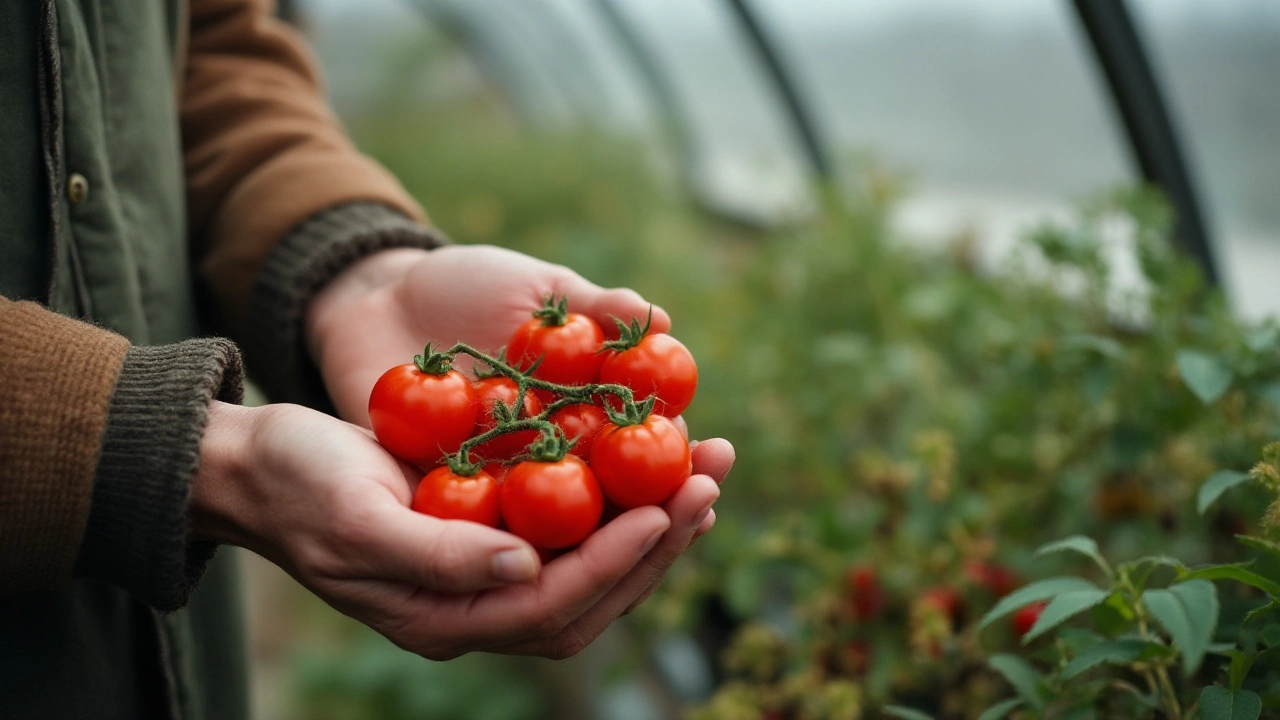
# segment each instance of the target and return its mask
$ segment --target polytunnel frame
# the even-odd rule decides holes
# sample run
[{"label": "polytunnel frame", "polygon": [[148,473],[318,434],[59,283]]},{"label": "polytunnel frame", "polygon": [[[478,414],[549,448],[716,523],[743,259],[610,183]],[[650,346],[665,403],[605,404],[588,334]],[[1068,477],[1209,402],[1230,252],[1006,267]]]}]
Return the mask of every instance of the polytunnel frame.
[{"label": "polytunnel frame", "polygon": [[[1162,190],[1175,211],[1174,239],[1178,246],[1198,264],[1207,280],[1217,285],[1221,277],[1200,198],[1166,97],[1132,15],[1128,0],[1071,0],[1074,12],[1109,91],[1110,99],[1120,120],[1133,159],[1143,180]],[[782,106],[797,143],[812,173],[825,182],[834,174],[831,153],[776,40],[770,36],[750,0],[723,0]],[[697,147],[686,122],[686,110],[669,78],[625,13],[611,0],[590,0],[591,5],[614,35],[658,107],[664,129],[673,134],[687,164]],[[520,92],[509,71],[493,78],[510,91]],[[490,57],[489,70],[500,71],[505,64]],[[463,44],[479,40],[477,31],[461,38]],[[439,3],[418,1],[424,9],[439,8]]]}]

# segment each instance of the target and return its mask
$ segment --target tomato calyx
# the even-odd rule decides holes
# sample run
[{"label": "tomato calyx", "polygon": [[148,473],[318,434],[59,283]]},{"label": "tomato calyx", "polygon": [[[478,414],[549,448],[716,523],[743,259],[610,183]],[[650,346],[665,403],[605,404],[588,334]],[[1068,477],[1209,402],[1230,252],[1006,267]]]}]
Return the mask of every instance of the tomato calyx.
[{"label": "tomato calyx", "polygon": [[553,293],[546,295],[543,299],[543,306],[537,310],[533,311],[532,316],[541,320],[543,327],[557,327],[565,325],[568,319],[568,296],[557,296]]},{"label": "tomato calyx", "polygon": [[656,394],[637,404],[631,400],[624,401],[622,411],[615,410],[608,402],[604,405],[604,410],[609,420],[615,425],[622,427],[643,424],[653,411],[657,400]]},{"label": "tomato calyx", "polygon": [[542,429],[542,434],[540,438],[529,446],[530,459],[536,462],[554,463],[562,461],[576,443],[576,440],[569,440],[560,428],[548,423]]},{"label": "tomato calyx", "polygon": [[423,354],[413,356],[413,364],[421,373],[433,375],[444,375],[452,369],[454,354],[450,352],[440,353],[433,352],[432,346],[429,342],[425,347]]},{"label": "tomato calyx", "polygon": [[611,317],[619,331],[619,339],[605,342],[598,352],[612,351],[621,353],[637,346],[650,330],[652,317],[652,305],[650,305],[647,317],[642,326],[637,318],[633,318],[629,324],[616,317]]}]

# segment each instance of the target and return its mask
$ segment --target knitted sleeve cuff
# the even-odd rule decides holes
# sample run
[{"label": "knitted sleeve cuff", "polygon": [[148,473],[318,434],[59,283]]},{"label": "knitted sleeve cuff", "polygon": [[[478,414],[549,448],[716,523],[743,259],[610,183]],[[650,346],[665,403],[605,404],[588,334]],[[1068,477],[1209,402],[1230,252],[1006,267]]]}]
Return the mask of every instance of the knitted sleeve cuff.
[{"label": "knitted sleeve cuff", "polygon": [[177,610],[186,603],[215,549],[214,543],[188,543],[187,512],[191,483],[198,469],[199,446],[212,400],[239,403],[242,393],[242,369],[239,351],[229,340],[199,339],[165,346],[133,346],[128,351],[110,403],[96,475],[85,538],[75,565],[77,576],[106,580],[121,586],[143,602],[163,611]]},{"label": "knitted sleeve cuff", "polygon": [[295,228],[272,249],[259,272],[251,292],[244,347],[247,362],[253,377],[273,400],[297,403],[332,412],[332,407],[317,369],[310,361],[304,344],[303,320],[308,302],[321,287],[352,263],[375,252],[396,247],[436,248],[449,242],[441,233],[418,223],[384,205],[363,202],[337,206],[317,214]]}]

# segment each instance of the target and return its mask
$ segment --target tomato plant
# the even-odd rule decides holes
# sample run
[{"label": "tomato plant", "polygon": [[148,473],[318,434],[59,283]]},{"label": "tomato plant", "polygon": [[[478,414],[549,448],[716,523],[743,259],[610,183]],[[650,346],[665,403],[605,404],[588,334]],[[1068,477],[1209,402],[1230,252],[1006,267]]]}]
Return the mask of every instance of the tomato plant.
[{"label": "tomato plant", "polygon": [[389,369],[376,382],[369,400],[369,415],[371,427],[377,439],[389,452],[402,460],[422,466],[428,466],[457,451],[474,432],[478,410],[475,393],[469,380],[451,367],[452,357],[434,353],[428,345],[424,353],[416,357],[414,362]]},{"label": "tomato plant", "polygon": [[654,412],[671,418],[679,415],[691,404],[697,388],[698,372],[693,356],[681,342],[666,333],[650,333],[648,320],[642,327],[634,318],[629,326],[618,319],[619,339],[605,343],[606,351],[600,374],[600,382],[622,385],[632,389],[639,400],[656,395]]},{"label": "tomato plant", "polygon": [[533,376],[551,383],[567,385],[586,385],[597,381],[603,357],[598,352],[605,339],[603,332],[595,321],[581,314],[568,312],[568,298],[549,296],[543,307],[533,313],[533,317],[515,330],[507,346],[507,353],[513,366],[524,369],[533,368]]},{"label": "tomato plant", "polygon": [[497,528],[500,520],[499,499],[499,484],[490,474],[482,470],[470,476],[461,475],[445,465],[433,470],[422,479],[414,493],[411,508],[418,512],[444,519],[466,520]]},{"label": "tomato plant", "polygon": [[[572,547],[582,542],[595,530],[603,514],[604,502],[599,483],[589,466],[576,456],[564,454],[563,434],[544,435],[545,444],[535,443],[534,458],[517,464],[508,471],[500,492],[501,514],[509,530],[537,548],[551,550]],[[559,442],[558,451],[547,452],[549,446],[553,447]]]},{"label": "tomato plant", "polygon": [[[517,383],[509,378],[501,376],[478,379],[474,385],[478,401],[481,405],[475,434],[484,433],[496,427],[501,419],[532,418],[542,411],[542,404],[532,392],[525,392],[523,406],[517,418],[503,416],[504,410],[513,410],[519,401],[520,391]],[[501,435],[475,447],[476,454],[481,458],[501,460],[515,457],[524,452],[527,446],[538,439],[539,431],[530,429]],[[504,406],[503,410],[498,409],[499,402]]]},{"label": "tomato plant", "polygon": [[673,422],[660,415],[652,414],[637,423],[607,425],[595,439],[589,458],[606,496],[615,505],[627,509],[648,505],[660,505],[672,496],[690,475],[692,470],[690,446]]},{"label": "tomato plant", "polygon": [[574,403],[556,411],[548,418],[552,424],[562,429],[566,437],[575,443],[569,452],[585,460],[589,458],[591,449],[595,439],[608,421],[604,411],[595,405],[588,403]]}]

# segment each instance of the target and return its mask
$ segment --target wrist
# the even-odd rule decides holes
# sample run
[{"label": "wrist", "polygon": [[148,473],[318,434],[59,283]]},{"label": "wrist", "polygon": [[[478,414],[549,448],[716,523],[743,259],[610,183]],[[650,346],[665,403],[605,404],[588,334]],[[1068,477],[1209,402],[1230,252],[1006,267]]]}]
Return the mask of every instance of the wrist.
[{"label": "wrist", "polygon": [[249,504],[244,495],[245,480],[254,464],[252,439],[257,432],[263,408],[246,407],[213,400],[210,406],[205,431],[200,441],[198,470],[191,486],[191,499],[188,512],[190,541],[209,541],[246,547],[252,543],[243,521]]},{"label": "wrist", "polygon": [[385,291],[405,274],[409,266],[427,256],[431,251],[419,248],[408,248],[400,247],[377,251],[351,264],[318,290],[307,305],[303,319],[304,343],[312,359],[318,363],[326,327],[330,318],[343,307],[379,291]]}]

